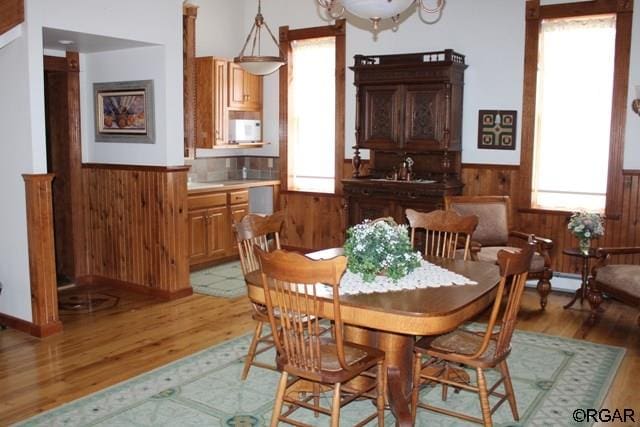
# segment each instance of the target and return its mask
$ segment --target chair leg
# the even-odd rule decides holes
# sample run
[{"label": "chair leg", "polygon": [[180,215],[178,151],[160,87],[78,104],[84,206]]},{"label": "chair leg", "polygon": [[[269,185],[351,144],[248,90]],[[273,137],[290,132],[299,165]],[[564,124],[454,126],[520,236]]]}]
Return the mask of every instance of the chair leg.
[{"label": "chair leg", "polygon": [[282,409],[286,388],[288,377],[288,373],[283,371],[280,378],[276,396],[275,400],[274,409],[272,414],[270,426],[275,427],[278,425],[279,419],[280,414]]},{"label": "chair leg", "polygon": [[241,377],[241,380],[245,380],[255,357],[257,346],[262,334],[263,322],[258,320],[256,327],[253,337],[248,350],[243,369]]},{"label": "chair leg", "polygon": [[[444,383],[441,384],[442,388],[442,401],[446,401],[447,400],[448,392],[448,385]],[[448,380],[449,378],[450,369],[448,364],[446,361],[445,364],[444,370],[442,374],[442,377]]]},{"label": "chair leg", "polygon": [[341,386],[340,382],[335,384],[333,399],[332,401],[331,418],[331,427],[339,427],[340,412],[341,390]]},{"label": "chair leg", "polygon": [[540,296],[540,304],[543,311],[547,305],[547,300],[548,296],[551,291],[551,285],[550,280],[552,276],[552,272],[545,270],[543,277],[539,280],[537,286],[537,290]]},{"label": "chair leg", "polygon": [[[313,399],[315,407],[319,407],[320,403],[320,386],[318,383],[314,382],[312,386],[313,388]],[[314,411],[314,415],[316,418],[319,417],[319,411],[315,410]]]},{"label": "chair leg", "polygon": [[376,402],[378,418],[378,426],[384,426],[384,410],[385,406],[384,391],[384,383],[386,382],[386,378],[385,374],[386,368],[383,360],[377,363],[376,390]]},{"label": "chair leg", "polygon": [[515,395],[507,362],[508,361],[504,360],[498,365],[504,379],[504,385],[508,400],[512,413],[513,417],[515,421],[519,421],[519,417]]},{"label": "chair leg", "polygon": [[598,315],[600,305],[603,300],[602,294],[591,282],[588,290],[587,298],[591,308],[591,312],[588,321],[589,325],[593,325],[596,323]]},{"label": "chair leg", "polygon": [[415,425],[419,395],[420,385],[420,377],[422,362],[420,353],[415,353],[414,358],[413,379],[413,383],[411,401],[411,411],[412,423]]},{"label": "chair leg", "polygon": [[482,368],[476,368],[480,402],[481,407],[484,426],[488,427],[492,427],[491,412],[489,402],[489,398],[487,386],[485,376]]}]

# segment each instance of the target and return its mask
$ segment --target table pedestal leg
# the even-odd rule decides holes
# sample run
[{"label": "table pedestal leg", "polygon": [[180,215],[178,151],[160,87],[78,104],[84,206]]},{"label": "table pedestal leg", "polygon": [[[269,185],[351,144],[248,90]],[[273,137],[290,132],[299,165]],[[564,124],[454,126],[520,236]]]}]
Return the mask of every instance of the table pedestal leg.
[{"label": "table pedestal leg", "polygon": [[387,368],[387,381],[385,388],[386,400],[400,426],[411,426],[412,422],[410,411],[410,398],[412,387],[412,371],[413,349],[415,340],[414,336],[375,331],[358,327],[345,325],[345,340],[360,344],[376,347],[385,352],[385,361]]},{"label": "table pedestal leg", "polygon": [[579,297],[581,306],[587,297],[587,292],[589,269],[589,259],[587,256],[583,256],[583,260],[582,271],[581,279],[582,279],[580,288],[576,291],[571,301],[562,308],[566,309],[572,307]]}]

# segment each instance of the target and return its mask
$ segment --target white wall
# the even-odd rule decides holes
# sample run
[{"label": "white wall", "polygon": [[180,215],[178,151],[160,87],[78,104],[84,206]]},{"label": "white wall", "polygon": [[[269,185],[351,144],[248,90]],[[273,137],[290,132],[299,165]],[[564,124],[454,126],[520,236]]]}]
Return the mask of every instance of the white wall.
[{"label": "white wall", "polygon": [[[111,58],[122,61],[118,64],[129,69],[131,73],[114,73],[112,77],[152,76],[156,79],[156,103],[159,143],[146,151],[121,144],[112,144],[107,147],[88,149],[91,162],[123,162],[129,158],[128,151],[132,152],[131,159],[147,164],[183,165],[182,58],[182,0],[109,0],[25,0],[25,22],[22,36],[0,50],[0,100],[0,128],[4,129],[0,148],[0,178],[2,182],[0,197],[5,201],[0,222],[0,280],[4,287],[0,300],[0,312],[28,321],[32,321],[30,295],[24,187],[21,173],[47,173],[44,110],[43,57],[43,27],[141,41],[161,46],[144,52],[137,61],[132,57],[133,53],[122,53]],[[82,92],[84,108],[82,112],[83,127],[93,121],[86,116],[87,94]],[[97,56],[89,59],[94,75],[99,72],[94,68],[100,60]],[[85,74],[82,91],[86,92],[88,79]],[[150,59],[151,64],[142,62]],[[103,74],[106,80],[112,78]],[[83,138],[87,135],[84,127]],[[150,72],[154,64],[157,68]]]},{"label": "white wall", "polygon": [[3,130],[0,142],[0,198],[4,201],[0,216],[0,281],[3,285],[0,301],[0,312],[29,321],[31,320],[30,284],[29,277],[26,217],[24,182],[21,174],[32,172],[31,133],[29,114],[29,83],[25,76],[28,66],[27,37],[23,35],[0,50],[0,100],[0,126]]},{"label": "white wall", "polygon": [[[465,76],[465,87],[463,111],[463,161],[467,163],[520,164],[520,135],[524,49],[524,0],[453,0],[447,2],[441,20],[434,24],[424,24],[417,13],[407,14],[397,31],[386,30],[373,37],[366,22],[358,23],[358,28],[349,21],[347,28],[347,65],[352,65],[354,54],[377,54],[419,52],[451,48],[465,55],[468,66]],[[517,151],[483,150],[477,148],[477,115],[479,109],[513,109],[518,111]],[[269,0],[262,3],[264,18],[277,35],[279,25],[288,25],[292,28],[326,25],[314,0]],[[275,144],[259,150],[252,150],[251,154],[278,155],[278,78],[276,73],[265,78],[264,93],[264,137]],[[640,169],[640,120],[629,108],[625,152],[625,169]],[[355,141],[354,133],[355,117],[355,91],[352,72],[347,69],[346,78],[345,156],[350,159]],[[635,85],[640,85],[640,5],[635,5],[629,94],[633,94]],[[248,31],[256,11],[256,0],[244,0],[244,34]],[[545,4],[558,3],[562,0],[544,0]],[[201,9],[207,9],[207,5],[202,0]]]}]

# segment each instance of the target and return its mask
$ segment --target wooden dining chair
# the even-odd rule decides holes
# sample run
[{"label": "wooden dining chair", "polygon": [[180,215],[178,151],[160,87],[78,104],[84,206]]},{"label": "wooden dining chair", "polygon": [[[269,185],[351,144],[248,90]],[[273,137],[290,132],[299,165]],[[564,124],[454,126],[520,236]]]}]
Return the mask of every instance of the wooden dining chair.
[{"label": "wooden dining chair", "polygon": [[[254,244],[266,251],[280,249],[280,241],[279,234],[285,219],[284,212],[280,211],[268,216],[252,214],[246,215],[237,223],[233,224],[239,251],[241,267],[245,277],[249,273],[259,270],[260,266],[258,259],[254,251]],[[249,347],[240,379],[245,380],[252,365],[273,370],[277,370],[275,365],[261,362],[255,360],[256,356],[274,347],[272,333],[263,333],[264,327],[269,321],[265,305],[252,302],[253,310],[252,317],[257,322],[253,337]]]},{"label": "wooden dining chair", "polygon": [[[411,228],[411,243],[414,249],[423,249],[423,254],[452,259],[456,258],[458,253],[462,252],[462,258],[467,261],[470,257],[470,250],[471,236],[477,227],[478,219],[476,215],[462,216],[453,211],[436,210],[428,213],[407,209],[405,213]],[[422,235],[422,239],[417,238]]]},{"label": "wooden dining chair", "polygon": [[[385,374],[384,353],[378,349],[344,341],[343,328],[340,309],[339,284],[347,263],[346,257],[340,256],[326,260],[313,260],[296,253],[279,250],[269,253],[256,248],[256,252],[260,260],[263,286],[271,329],[279,331],[274,337],[278,355],[276,359],[278,368],[282,370],[270,426],[276,426],[280,421],[295,425],[306,425],[292,419],[291,415],[300,408],[312,410],[315,414],[322,413],[331,417],[331,426],[339,426],[340,408],[351,402],[365,398],[374,399],[376,410],[354,426],[364,425],[377,418],[378,425],[384,425],[384,390]],[[334,336],[323,335],[320,322],[321,310],[327,304],[331,304],[334,318]],[[320,405],[320,386],[334,389],[330,407]],[[313,393],[302,395],[293,391],[301,379],[313,384]],[[357,389],[346,383],[359,376],[366,377]],[[322,293],[329,298],[328,302],[319,298]],[[284,402],[290,406],[282,412]]]},{"label": "wooden dining chair", "polygon": [[[514,330],[531,259],[534,252],[534,244],[530,243],[518,252],[499,251],[498,262],[501,277],[487,327],[484,332],[474,332],[461,328],[447,334],[434,337],[424,337],[416,343],[414,351],[414,375],[411,410],[414,423],[417,413],[417,408],[422,408],[435,412],[490,426],[492,425],[491,415],[503,402],[508,401],[515,421],[519,420],[516,400],[506,360],[511,350],[511,340]],[[443,400],[446,400],[446,387],[450,386],[478,393],[481,407],[482,418],[456,412],[421,401],[419,395],[420,387],[433,382],[443,385]],[[449,363],[460,364],[476,370],[477,382],[474,386],[466,381],[457,381],[450,373],[450,369],[458,369]],[[500,378],[489,388],[485,376],[485,370],[498,368]],[[489,398],[490,394],[498,399],[494,406],[490,407]],[[504,385],[504,393],[496,391],[500,384]],[[495,331],[496,324],[500,329]],[[425,355],[427,359],[423,362]]]}]

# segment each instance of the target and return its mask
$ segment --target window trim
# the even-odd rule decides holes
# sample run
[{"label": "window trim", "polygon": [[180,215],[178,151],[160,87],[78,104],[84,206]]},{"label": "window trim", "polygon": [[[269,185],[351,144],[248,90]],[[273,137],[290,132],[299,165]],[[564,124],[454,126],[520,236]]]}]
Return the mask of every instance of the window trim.
[{"label": "window trim", "polygon": [[291,41],[325,37],[335,37],[336,52],[335,97],[336,101],[335,112],[335,168],[334,189],[333,193],[320,193],[324,195],[342,195],[343,162],[345,149],[345,81],[346,59],[346,20],[336,20],[334,25],[296,29],[292,30],[287,26],[280,27],[279,32],[280,47],[287,59],[287,63],[279,70],[279,127],[280,139],[279,144],[280,162],[280,177],[281,187],[285,192],[306,193],[314,193],[302,190],[289,190],[288,173],[288,103],[289,77],[291,70]]},{"label": "window trim", "polygon": [[543,19],[566,18],[578,16],[605,14],[616,14],[616,32],[610,139],[609,152],[609,169],[607,183],[605,213],[608,218],[615,219],[621,217],[623,188],[623,160],[630,58],[633,1],[603,0],[595,0],[576,3],[557,4],[541,6],[539,0],[526,0],[525,50],[522,117],[522,134],[520,187],[527,190],[520,193],[517,199],[518,207],[522,209],[532,209],[531,198],[533,166],[537,78],[538,55],[540,24]]}]

